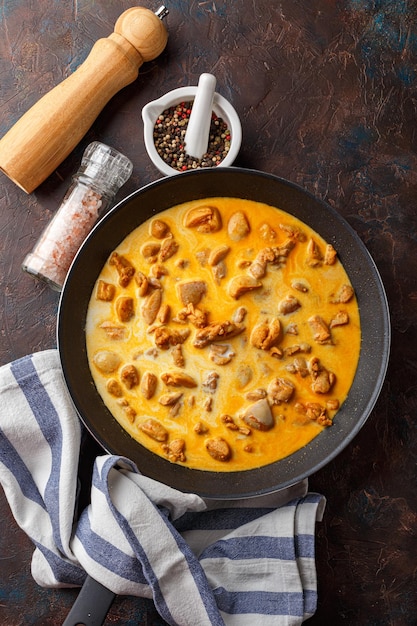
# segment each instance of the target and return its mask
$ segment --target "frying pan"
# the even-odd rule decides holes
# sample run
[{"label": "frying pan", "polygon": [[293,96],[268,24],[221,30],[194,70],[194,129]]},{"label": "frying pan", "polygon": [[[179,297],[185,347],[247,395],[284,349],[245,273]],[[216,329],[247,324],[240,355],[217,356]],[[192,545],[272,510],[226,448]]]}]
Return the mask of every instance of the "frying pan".
[{"label": "frying pan", "polygon": [[[234,499],[265,494],[290,486],[316,472],[340,453],[357,434],[371,413],[382,387],[388,363],[390,342],[390,328],[388,306],[381,278],[367,249],[348,223],[331,207],[298,186],[268,173],[238,168],[216,168],[189,172],[158,180],[136,191],[118,204],[96,225],[79,251],[69,271],[61,296],[58,314],[58,345],[65,381],[79,416],[95,439],[110,453],[125,456],[133,460],[144,474],[184,492],[194,492],[205,498]],[[362,334],[361,351],[357,370],[352,387],[331,428],[327,428],[305,447],[286,458],[257,469],[234,472],[209,472],[190,469],[155,455],[133,439],[112,416],[96,390],[89,368],[86,350],[85,325],[88,303],[96,280],[109,255],[130,232],[144,221],[161,211],[183,202],[215,196],[226,196],[254,200],[278,207],[308,224],[336,249],[355,289],[360,311]]]}]

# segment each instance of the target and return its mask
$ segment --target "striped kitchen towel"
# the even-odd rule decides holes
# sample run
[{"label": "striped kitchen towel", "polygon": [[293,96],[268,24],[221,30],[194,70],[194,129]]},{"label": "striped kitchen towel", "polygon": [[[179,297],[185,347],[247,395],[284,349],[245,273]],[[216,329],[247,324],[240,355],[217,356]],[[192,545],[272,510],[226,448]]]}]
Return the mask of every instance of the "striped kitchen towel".
[{"label": "striped kitchen towel", "polygon": [[233,502],[206,502],[197,495],[182,493],[142,475],[131,461],[122,457],[104,454],[95,459],[89,492],[91,502],[79,511],[79,479],[77,475],[83,431],[66,389],[57,351],[49,350],[28,356],[0,368],[0,480],[16,521],[36,545],[32,561],[32,575],[39,584],[46,587],[81,586],[87,574],[115,593],[152,598],[160,614],[169,624],[181,626],[229,625],[234,626],[275,626],[300,624],[315,612],[317,599],[315,559],[315,523],[322,517],[325,501],[321,495],[307,492],[307,481],[275,494]]}]

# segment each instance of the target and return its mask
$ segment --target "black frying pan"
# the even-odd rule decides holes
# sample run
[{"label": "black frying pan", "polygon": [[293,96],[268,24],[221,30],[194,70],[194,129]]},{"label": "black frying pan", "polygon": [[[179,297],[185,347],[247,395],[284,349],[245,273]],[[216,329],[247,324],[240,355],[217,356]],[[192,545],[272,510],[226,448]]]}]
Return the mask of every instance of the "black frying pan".
[{"label": "black frying pan", "polygon": [[[289,486],[316,472],[342,451],[356,435],[370,414],[381,390],[388,362],[390,341],[389,313],[383,285],[374,263],[363,243],[349,225],[336,211],[298,186],[270,174],[238,168],[217,168],[184,173],[159,180],[135,192],[117,205],[95,227],[81,248],[68,274],[61,297],[58,318],[58,345],[65,380],[79,416],[93,436],[108,452],[123,455],[133,460],[144,474],[185,492],[194,492],[206,498],[235,499],[263,494]],[[109,255],[126,236],[143,221],[173,205],[210,196],[230,196],[260,201],[278,207],[304,221],[335,247],[355,289],[361,315],[362,339],[360,359],[353,385],[333,424],[301,450],[282,460],[258,469],[228,473],[217,473],[192,470],[170,462],[150,452],[129,436],[112,416],[97,393],[88,365],[84,332],[87,307],[95,281]]]}]

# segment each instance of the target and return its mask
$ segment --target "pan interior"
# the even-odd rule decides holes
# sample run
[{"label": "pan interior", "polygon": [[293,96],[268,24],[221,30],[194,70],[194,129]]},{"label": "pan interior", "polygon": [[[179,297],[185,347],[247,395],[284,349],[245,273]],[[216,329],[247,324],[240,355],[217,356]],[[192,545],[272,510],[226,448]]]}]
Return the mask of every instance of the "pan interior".
[{"label": "pan interior", "polygon": [[[343,218],[329,206],[294,184],[269,174],[236,168],[217,168],[212,170],[200,170],[157,181],[135,192],[117,205],[100,221],[84,243],[72,265],[61,296],[58,315],[58,345],[65,380],[78,414],[96,440],[109,452],[131,458],[143,473],[182,491],[195,492],[204,497],[229,499],[253,496],[277,490],[293,484],[317,471],[343,450],[366,422],[380,392],[388,363],[390,339],[389,313],[383,285],[374,263],[363,243]],[[163,210],[188,201],[217,196],[227,196],[254,200],[278,207],[306,223],[336,248],[356,292],[361,318],[362,339],[359,363],[352,387],[331,428],[327,428],[309,444],[289,457],[258,469],[227,473],[203,472],[172,463],[148,451],[126,433],[106,408],[93,383],[87,357],[84,331],[88,304],[95,281],[110,253],[139,224]]]}]

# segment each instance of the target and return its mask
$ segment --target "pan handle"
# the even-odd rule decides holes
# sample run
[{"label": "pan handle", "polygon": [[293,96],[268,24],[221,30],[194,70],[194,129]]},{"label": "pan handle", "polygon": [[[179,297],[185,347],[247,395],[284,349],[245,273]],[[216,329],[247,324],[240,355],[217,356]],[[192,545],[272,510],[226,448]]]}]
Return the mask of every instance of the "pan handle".
[{"label": "pan handle", "polygon": [[114,599],[116,594],[111,591],[88,575],[76,600],[62,626],[102,626],[106,618],[109,609]]}]

